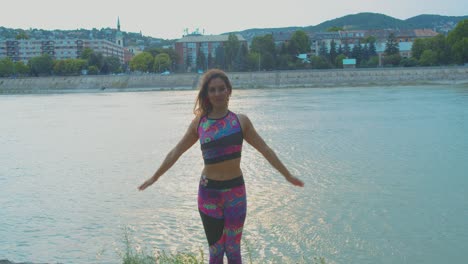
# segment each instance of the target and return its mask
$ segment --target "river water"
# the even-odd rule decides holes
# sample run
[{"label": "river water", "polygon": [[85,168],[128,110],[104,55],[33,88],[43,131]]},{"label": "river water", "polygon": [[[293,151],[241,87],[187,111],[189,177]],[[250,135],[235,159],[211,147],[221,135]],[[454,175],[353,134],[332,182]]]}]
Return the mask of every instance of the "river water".
[{"label": "river water", "polygon": [[[229,107],[233,111],[247,114],[260,134],[291,171],[305,182],[305,188],[297,188],[288,184],[257,151],[245,142],[242,165],[249,203],[243,239],[243,255],[257,263],[311,263],[315,257],[324,257],[327,263],[460,263],[465,261],[468,242],[468,88],[452,86],[367,87],[235,90]],[[198,142],[153,186],[141,193],[136,188],[157,169],[164,157],[183,135],[191,119],[196,91],[152,91],[148,92],[92,93],[0,96],[0,259],[55,263],[120,263],[125,233],[131,238],[131,248],[151,254],[157,251],[207,253],[206,241],[198,213],[196,200],[199,174],[203,165]]]}]

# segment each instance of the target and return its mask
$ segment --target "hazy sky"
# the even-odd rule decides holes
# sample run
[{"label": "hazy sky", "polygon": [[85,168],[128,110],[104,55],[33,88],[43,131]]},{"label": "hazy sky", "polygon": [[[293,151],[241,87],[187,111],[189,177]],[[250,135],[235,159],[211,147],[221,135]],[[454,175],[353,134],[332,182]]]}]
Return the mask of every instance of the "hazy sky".
[{"label": "hazy sky", "polygon": [[122,31],[133,32],[141,32],[145,35],[160,38],[181,38],[185,27],[192,31],[198,28],[206,34],[217,34],[234,31],[239,31],[251,28],[263,28],[316,25],[322,22],[346,15],[364,12],[372,12],[385,14],[400,19],[406,19],[421,14],[435,14],[455,16],[468,15],[468,1],[464,0],[328,0],[321,1],[305,0],[288,0],[284,1],[266,0],[167,0],[163,1],[153,0],[137,0],[129,1],[115,0],[111,1],[103,0],[23,0],[19,1],[11,0],[0,0],[1,11],[0,20],[0,26],[11,28],[70,29],[83,28],[87,29],[109,27],[115,28],[118,15],[120,18]]}]

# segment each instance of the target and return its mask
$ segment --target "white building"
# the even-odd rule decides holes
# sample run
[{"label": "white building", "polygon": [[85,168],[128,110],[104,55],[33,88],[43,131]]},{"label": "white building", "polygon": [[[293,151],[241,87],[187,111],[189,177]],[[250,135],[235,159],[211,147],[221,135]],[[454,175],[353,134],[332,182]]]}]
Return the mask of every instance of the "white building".
[{"label": "white building", "polygon": [[27,63],[31,58],[47,54],[56,60],[75,58],[79,58],[82,52],[86,48],[91,48],[94,52],[101,53],[105,56],[114,56],[119,58],[122,64],[124,60],[124,52],[123,47],[115,43],[105,40],[93,40],[71,39],[49,40],[51,39],[35,40],[24,39],[20,40],[12,39],[7,40],[0,41],[0,59],[8,57],[13,61],[20,61]]}]

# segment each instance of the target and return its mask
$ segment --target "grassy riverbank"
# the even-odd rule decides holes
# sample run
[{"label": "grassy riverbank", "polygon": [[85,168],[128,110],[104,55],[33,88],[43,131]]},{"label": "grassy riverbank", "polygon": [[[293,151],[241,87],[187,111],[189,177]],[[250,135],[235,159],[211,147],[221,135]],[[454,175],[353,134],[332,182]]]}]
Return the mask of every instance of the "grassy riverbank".
[{"label": "grassy riverbank", "polygon": [[[210,256],[206,256],[202,248],[200,248],[198,253],[184,252],[168,253],[164,251],[154,251],[155,253],[151,255],[141,249],[141,246],[136,246],[130,238],[128,229],[124,229],[123,250],[120,255],[123,264],[199,264],[203,264],[208,262]],[[256,260],[252,255],[252,250],[248,242],[243,238],[243,247],[246,247],[247,255],[243,257],[243,262],[249,264],[259,264],[267,262],[269,263],[288,264],[326,264],[325,259],[316,257],[310,259],[303,257],[301,259],[293,260],[288,260],[288,261],[280,259],[274,260]]]}]

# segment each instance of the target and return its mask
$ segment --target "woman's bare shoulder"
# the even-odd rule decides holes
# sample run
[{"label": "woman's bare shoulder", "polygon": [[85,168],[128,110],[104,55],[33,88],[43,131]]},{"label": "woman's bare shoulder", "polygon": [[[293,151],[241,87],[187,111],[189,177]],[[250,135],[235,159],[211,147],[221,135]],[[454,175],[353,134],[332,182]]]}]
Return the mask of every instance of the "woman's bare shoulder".
[{"label": "woman's bare shoulder", "polygon": [[239,120],[245,119],[249,119],[248,118],[246,114],[237,112],[238,113],[235,113],[237,116]]},{"label": "woman's bare shoulder", "polygon": [[245,128],[247,128],[251,126],[251,122],[249,118],[246,114],[242,113],[238,113],[236,114],[242,127]]},{"label": "woman's bare shoulder", "polygon": [[192,120],[191,123],[191,125],[197,127],[199,125],[200,121],[201,120],[203,116],[196,115]]},{"label": "woman's bare shoulder", "polygon": [[201,116],[199,115],[195,115],[195,116],[192,121],[192,123],[194,123],[198,124],[201,118]]}]

